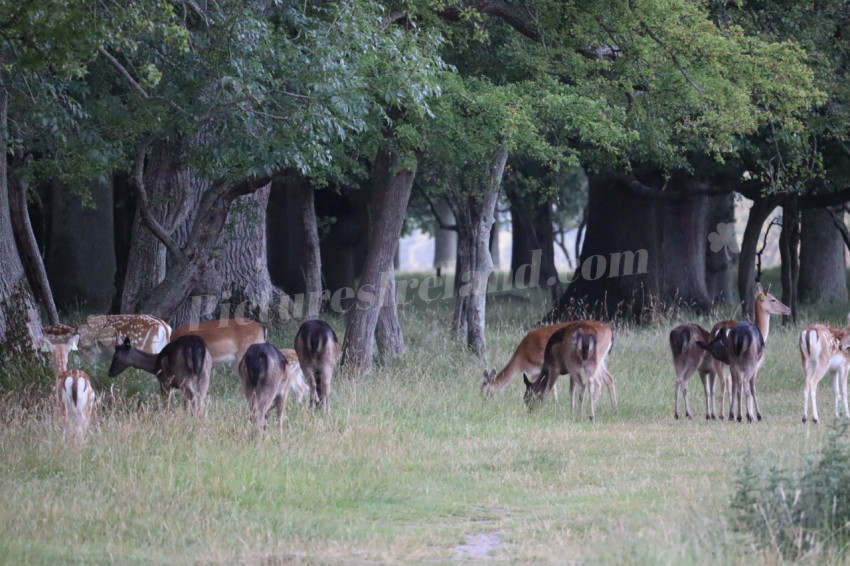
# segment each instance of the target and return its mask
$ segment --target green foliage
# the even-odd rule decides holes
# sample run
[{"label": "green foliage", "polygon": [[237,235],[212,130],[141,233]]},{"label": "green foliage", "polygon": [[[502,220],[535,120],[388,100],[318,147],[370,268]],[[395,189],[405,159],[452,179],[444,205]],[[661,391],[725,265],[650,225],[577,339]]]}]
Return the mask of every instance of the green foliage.
[{"label": "green foliage", "polygon": [[850,539],[850,443],[847,438],[848,424],[841,420],[831,431],[822,449],[808,458],[805,464],[798,469],[783,469],[774,464],[767,467],[757,463],[754,454],[747,455],[736,479],[736,489],[730,505],[734,529],[751,535],[757,544],[790,560],[796,560],[825,547],[838,550],[840,556],[846,557],[846,546]]}]

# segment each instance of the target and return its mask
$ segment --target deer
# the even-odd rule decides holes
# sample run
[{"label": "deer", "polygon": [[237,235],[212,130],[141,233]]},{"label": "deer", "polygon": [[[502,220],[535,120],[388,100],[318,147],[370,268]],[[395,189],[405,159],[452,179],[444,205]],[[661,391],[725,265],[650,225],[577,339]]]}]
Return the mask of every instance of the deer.
[{"label": "deer", "polygon": [[264,326],[255,321],[243,318],[234,318],[192,323],[177,328],[172,335],[172,341],[187,335],[199,336],[204,340],[211,354],[213,363],[231,363],[235,375],[239,377],[238,367],[249,347],[256,343],[265,343],[267,332]]},{"label": "deer", "polygon": [[729,420],[733,420],[733,408],[736,395],[738,403],[737,421],[741,422],[742,418],[741,411],[742,395],[745,396],[748,422],[754,422],[753,405],[755,409],[755,419],[762,421],[756,387],[756,377],[764,358],[764,346],[769,335],[770,315],[788,315],[792,310],[763,289],[761,283],[756,283],[755,308],[755,324],[746,321],[737,323],[729,330],[725,339],[732,383],[732,395],[730,399]]},{"label": "deer", "polygon": [[94,408],[96,396],[89,377],[84,371],[77,369],[68,370],[67,363],[69,352],[76,349],[79,341],[79,335],[74,335],[69,339],[60,342],[54,341],[49,337],[42,338],[42,349],[49,352],[56,379],[53,391],[53,405],[54,419],[63,430],[63,442],[69,431],[77,441],[82,441],[89,426]]},{"label": "deer", "polygon": [[816,398],[817,385],[826,373],[832,374],[835,399],[835,417],[840,418],[840,403],[843,402],[844,414],[850,418],[850,408],[848,408],[847,385],[847,378],[850,367],[850,350],[842,346],[850,342],[850,314],[848,314],[845,326],[840,331],[823,324],[812,324],[801,332],[799,346],[805,378],[804,393],[804,406],[802,422],[807,422],[809,399],[811,399],[813,423],[819,422]]},{"label": "deer", "polygon": [[734,325],[736,321],[720,321],[709,331],[694,323],[683,324],[670,331],[669,340],[676,377],[674,392],[674,418],[679,420],[679,395],[681,391],[684,401],[686,418],[693,419],[689,402],[687,385],[694,372],[699,372],[705,394],[706,412],[706,420],[717,420],[715,393],[717,382],[723,387],[723,395],[721,403],[720,419],[723,418],[722,409],[724,405],[727,388],[723,364],[711,356],[706,350],[709,344],[722,333],[724,337],[727,329]]},{"label": "deer", "polygon": [[309,387],[306,382],[298,359],[297,352],[293,349],[283,348],[279,350],[286,360],[288,366],[287,370],[289,377],[288,381],[290,389],[295,395],[297,402],[301,403],[310,391]]},{"label": "deer", "polygon": [[[489,398],[502,390],[513,378],[517,373],[526,373],[531,374],[534,381],[538,379],[544,360],[544,352],[548,341],[554,332],[572,323],[561,323],[531,330],[522,339],[505,367],[497,373],[495,367],[490,371],[484,370],[484,380],[481,386],[482,395]],[[554,398],[558,400],[557,387],[553,385],[552,392]]]},{"label": "deer", "polygon": [[144,314],[115,314],[113,315],[94,315],[87,317],[86,322],[80,325],[77,329],[80,336],[80,347],[91,356],[95,357],[110,356],[116,346],[127,338],[140,350],[150,353],[159,353],[171,340],[172,329],[166,322],[155,316]]},{"label": "deer", "polygon": [[116,347],[108,373],[108,377],[115,377],[129,367],[140,369],[152,374],[157,377],[162,395],[167,398],[172,389],[178,389],[183,393],[186,409],[196,416],[203,416],[205,412],[205,400],[209,386],[212,357],[203,339],[198,336],[189,335],[180,337],[169,343],[157,354],[152,354],[133,347],[129,338],[125,338],[124,342]]},{"label": "deer", "polygon": [[294,345],[301,368],[310,391],[312,406],[329,414],[329,400],[334,367],[336,363],[339,349],[337,337],[330,325],[323,321],[317,320],[308,320],[301,325],[296,335]]},{"label": "deer", "polygon": [[248,403],[252,421],[258,432],[262,432],[266,426],[267,417],[273,406],[277,411],[277,429],[281,431],[288,390],[289,373],[289,365],[287,360],[280,350],[267,343],[258,343],[250,346],[241,361],[238,369],[242,384],[243,392]]},{"label": "deer", "polygon": [[616,393],[613,378],[607,370],[605,363],[606,358],[613,346],[613,331],[607,323],[589,320],[569,323],[551,335],[544,352],[544,360],[538,379],[532,383],[524,373],[523,378],[526,388],[524,401],[529,408],[545,401],[560,375],[569,374],[571,379],[570,389],[571,407],[575,414],[575,388],[579,390],[578,417],[582,415],[585,392],[589,388],[590,400],[590,420],[595,420],[595,402],[603,384],[607,387],[613,410],[617,407]]}]

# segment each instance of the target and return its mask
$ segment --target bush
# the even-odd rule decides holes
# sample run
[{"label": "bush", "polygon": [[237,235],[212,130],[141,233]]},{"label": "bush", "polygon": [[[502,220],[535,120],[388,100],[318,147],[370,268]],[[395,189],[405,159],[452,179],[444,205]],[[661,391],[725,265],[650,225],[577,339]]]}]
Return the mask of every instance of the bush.
[{"label": "bush", "polygon": [[822,450],[806,458],[806,462],[797,470],[782,470],[773,465],[763,470],[748,456],[736,483],[736,490],[731,501],[732,525],[738,531],[750,534],[758,545],[789,560],[795,560],[827,550],[846,558],[846,544],[850,539],[850,445],[846,437],[848,425],[843,421],[831,430]]}]

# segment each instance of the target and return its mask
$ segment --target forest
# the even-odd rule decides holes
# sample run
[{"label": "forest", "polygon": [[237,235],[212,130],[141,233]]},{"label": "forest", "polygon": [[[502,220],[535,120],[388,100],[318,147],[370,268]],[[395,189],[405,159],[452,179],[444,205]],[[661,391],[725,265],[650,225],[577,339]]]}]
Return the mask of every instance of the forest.
[{"label": "forest", "polygon": [[[847,562],[850,517],[847,375],[850,351],[846,265],[850,192],[850,9],[845,1],[555,0],[159,0],[76,2],[0,0],[0,132],[6,152],[0,175],[0,564],[436,563],[757,564]],[[245,318],[252,339],[280,369],[319,343],[333,353],[320,360],[326,380],[319,412],[301,394],[265,398],[277,407],[277,429],[260,427],[239,356],[212,365],[194,337],[177,356],[139,355],[127,337],[98,361],[75,353],[76,337],[58,347],[43,337],[63,323],[79,324],[107,313],[163,322],[155,351],[176,351],[165,336],[185,324]],[[749,330],[750,377],[730,379],[756,407],[734,417],[722,367],[696,346],[712,327]],[[400,238],[415,230],[435,236],[434,271],[404,274],[396,269]],[[560,347],[594,361],[585,403],[582,365],[530,382],[519,352],[539,353],[537,376],[559,369],[542,354]],[[169,395],[165,366],[200,364],[205,363],[199,397]],[[496,221],[511,223],[511,265],[494,265]],[[74,403],[89,402],[82,435],[70,437],[70,375],[77,376]],[[778,237],[779,269],[762,265],[767,236]],[[569,272],[556,265],[556,250],[572,260]],[[304,323],[322,339],[302,337]]]},{"label": "forest", "polygon": [[[393,357],[405,350],[393,300],[393,260],[401,233],[416,226],[456,232],[453,333],[481,356],[486,350],[484,322],[492,260],[487,246],[498,202],[508,205],[514,234],[511,276],[524,277],[520,267],[535,262],[553,301],[539,319],[567,319],[577,304],[601,317],[643,318],[652,305],[678,303],[698,310],[741,300],[750,314],[760,233],[770,213],[781,207],[782,299],[796,310],[798,298],[845,299],[843,206],[850,196],[846,172],[845,7],[842,3],[660,2],[591,3],[423,0],[403,2],[234,3],[142,2],[131,6],[39,3],[3,5],[2,133],[8,150],[2,177],[0,239],[6,261],[0,269],[0,336],[4,356],[21,355],[39,341],[42,322],[58,323],[58,312],[79,305],[102,312],[147,313],[180,324],[194,312],[218,317],[224,304],[241,305],[252,318],[314,317],[340,289],[378,290],[378,302],[345,296],[344,364],[370,368],[376,348]],[[713,251],[709,235],[731,220],[735,198],[753,202],[739,255]],[[578,225],[584,238],[576,260],[584,264],[584,276],[562,282],[553,261],[557,233]],[[628,262],[636,252],[643,263],[631,276],[610,276],[596,258]]]}]

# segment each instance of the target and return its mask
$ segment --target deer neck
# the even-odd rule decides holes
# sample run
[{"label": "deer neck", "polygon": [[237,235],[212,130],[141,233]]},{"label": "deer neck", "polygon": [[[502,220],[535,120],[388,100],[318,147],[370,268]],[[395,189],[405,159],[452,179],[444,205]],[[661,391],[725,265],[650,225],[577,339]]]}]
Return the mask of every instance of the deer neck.
[{"label": "deer neck", "polygon": [[756,301],[755,306],[755,324],[761,333],[764,341],[766,344],[770,326],[770,315],[764,307],[761,301]]},{"label": "deer neck", "polygon": [[149,353],[136,349],[132,349],[128,354],[127,359],[128,365],[155,375],[157,373],[156,369],[158,354]]},{"label": "deer neck", "polygon": [[63,355],[63,353],[58,351],[51,352],[51,363],[57,376],[62,375],[67,372],[67,354]]}]

